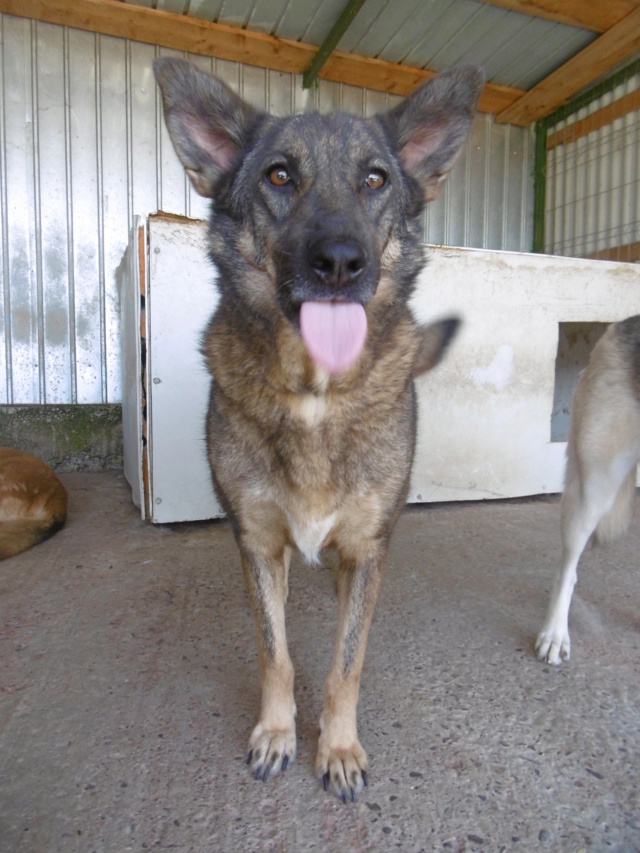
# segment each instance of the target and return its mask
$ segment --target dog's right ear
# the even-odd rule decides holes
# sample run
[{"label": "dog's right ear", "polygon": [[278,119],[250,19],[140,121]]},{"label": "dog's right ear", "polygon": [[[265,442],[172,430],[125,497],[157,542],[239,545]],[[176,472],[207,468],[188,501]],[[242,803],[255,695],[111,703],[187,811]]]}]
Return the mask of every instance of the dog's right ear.
[{"label": "dog's right ear", "polygon": [[251,130],[263,114],[242,100],[218,79],[200,70],[185,60],[165,57],[156,59],[153,64],[154,73],[162,94],[165,120],[175,150],[197,192],[206,197],[212,197],[214,184],[220,176],[231,169],[239,160]]}]

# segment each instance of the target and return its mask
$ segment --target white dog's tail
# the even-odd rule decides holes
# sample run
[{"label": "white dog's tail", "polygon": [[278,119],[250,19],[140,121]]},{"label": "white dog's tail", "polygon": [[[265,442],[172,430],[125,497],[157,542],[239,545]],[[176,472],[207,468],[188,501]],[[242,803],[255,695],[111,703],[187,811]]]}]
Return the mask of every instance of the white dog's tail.
[{"label": "white dog's tail", "polygon": [[614,540],[626,532],[632,520],[634,499],[636,487],[636,466],[634,466],[623,482],[615,498],[612,508],[599,522],[595,532],[595,539],[600,544],[605,544]]}]

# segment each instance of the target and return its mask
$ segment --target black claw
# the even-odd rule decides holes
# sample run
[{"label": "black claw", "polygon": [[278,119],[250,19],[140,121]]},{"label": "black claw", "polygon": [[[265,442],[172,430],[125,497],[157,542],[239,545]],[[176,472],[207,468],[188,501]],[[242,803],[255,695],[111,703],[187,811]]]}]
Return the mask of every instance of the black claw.
[{"label": "black claw", "polygon": [[265,767],[262,777],[262,781],[266,782],[278,760],[278,756],[275,752],[271,758],[269,762]]},{"label": "black claw", "polygon": [[282,772],[285,772],[288,766],[289,761],[289,757],[286,753],[283,757],[282,762],[281,768]]},{"label": "black claw", "polygon": [[367,787],[368,785],[368,776],[367,772],[363,770],[361,773],[364,786]]},{"label": "black claw", "polygon": [[347,801],[347,797],[346,792],[342,791],[340,796],[344,804],[346,805]]},{"label": "black claw", "polygon": [[253,755],[253,751],[251,750],[250,750],[247,756],[246,760],[246,764],[249,765],[251,763]]},{"label": "black claw", "polygon": [[322,778],[324,791],[328,791],[330,779],[329,772],[326,772],[323,776]]}]

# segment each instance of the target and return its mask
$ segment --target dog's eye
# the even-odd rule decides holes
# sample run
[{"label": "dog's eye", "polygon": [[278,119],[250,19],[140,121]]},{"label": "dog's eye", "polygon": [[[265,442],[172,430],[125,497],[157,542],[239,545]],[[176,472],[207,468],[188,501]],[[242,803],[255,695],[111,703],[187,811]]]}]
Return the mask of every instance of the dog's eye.
[{"label": "dog's eye", "polygon": [[371,170],[368,175],[365,181],[366,186],[374,190],[382,188],[386,182],[386,177],[383,172],[376,170]]},{"label": "dog's eye", "polygon": [[291,178],[286,168],[282,166],[275,166],[267,174],[268,181],[275,186],[280,187],[284,186],[290,182]]}]

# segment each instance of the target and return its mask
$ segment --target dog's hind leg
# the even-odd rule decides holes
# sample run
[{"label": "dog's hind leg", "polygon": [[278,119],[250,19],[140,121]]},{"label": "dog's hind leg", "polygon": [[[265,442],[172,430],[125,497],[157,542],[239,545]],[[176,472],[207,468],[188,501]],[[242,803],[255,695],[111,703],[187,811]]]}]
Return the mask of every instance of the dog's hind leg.
[{"label": "dog's hind leg", "polygon": [[554,582],[546,618],[537,639],[535,648],[538,658],[552,664],[560,664],[562,660],[570,658],[570,638],[568,628],[568,617],[570,604],[577,577],[577,565],[582,552],[594,530],[598,520],[597,495],[584,493],[577,473],[572,477],[568,476],[562,498],[561,509],[561,530],[562,552],[561,568]]},{"label": "dog's hind leg", "polygon": [[284,771],[296,755],[295,715],[296,711],[293,693],[294,671],[287,647],[285,627],[285,606],[287,582],[288,559],[290,555],[284,552],[277,558],[268,557],[250,550],[241,542],[242,561],[247,585],[255,617],[260,664],[262,693],[260,718],[250,737],[247,760],[254,776],[265,781],[271,775]]},{"label": "dog's hind leg", "polygon": [[570,637],[568,627],[569,608],[577,578],[577,567],[581,554],[601,519],[609,513],[616,502],[619,493],[631,475],[635,476],[635,464],[630,472],[631,461],[625,453],[612,460],[590,463],[589,468],[581,476],[576,462],[570,457],[568,464],[566,483],[561,502],[561,529],[562,551],[561,569],[555,580],[545,621],[537,639],[535,649],[539,659],[556,665],[570,658]]},{"label": "dog's hind leg", "polygon": [[338,616],[338,633],[332,664],[324,685],[324,705],[320,720],[320,734],[316,764],[317,775],[322,778],[326,791],[330,786],[344,802],[355,801],[357,795],[367,783],[367,756],[358,739],[356,715],[360,680],[369,629],[381,582],[385,548],[377,541],[370,551],[354,560],[341,559],[338,580],[339,611]]}]

